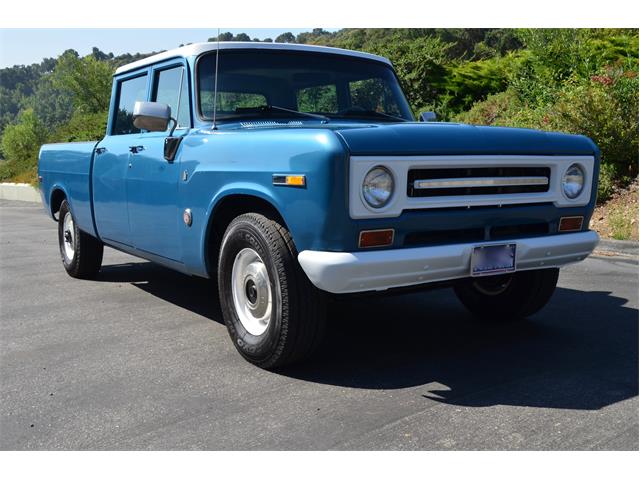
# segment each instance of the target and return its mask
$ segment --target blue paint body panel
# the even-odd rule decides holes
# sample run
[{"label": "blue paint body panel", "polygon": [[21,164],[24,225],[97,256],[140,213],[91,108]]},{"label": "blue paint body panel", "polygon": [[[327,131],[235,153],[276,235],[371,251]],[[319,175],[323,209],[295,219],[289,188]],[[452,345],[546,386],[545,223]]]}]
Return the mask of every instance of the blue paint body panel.
[{"label": "blue paint body panel", "polygon": [[[298,250],[355,251],[359,233],[362,229],[395,228],[394,248],[402,248],[407,235],[418,230],[432,232],[500,225],[547,222],[553,228],[561,215],[584,215],[586,228],[595,204],[599,159],[598,148],[587,137],[529,130],[439,123],[374,123],[355,120],[321,124],[316,120],[295,118],[301,125],[246,128],[238,123],[226,123],[213,130],[210,122],[197,118],[193,90],[195,86],[193,71],[196,58],[176,58],[115,77],[107,136],[99,142],[46,145],[40,151],[39,172],[45,205],[51,211],[52,194],[59,189],[67,197],[78,225],[82,230],[117,248],[190,274],[207,277],[213,273],[207,261],[210,226],[216,222],[215,211],[220,202],[232,195],[250,195],[268,202],[279,212],[291,233]],[[398,217],[353,220],[349,215],[348,197],[349,155],[489,155],[588,155],[596,158],[591,199],[586,206],[560,209],[548,204],[464,209],[407,210]],[[183,61],[189,78],[192,126],[175,133],[184,136],[172,163],[162,157],[165,132],[111,135],[117,81],[145,72],[152,78],[155,69]],[[306,188],[273,186],[272,175],[289,173],[306,175]],[[192,211],[193,225],[187,228],[181,215],[187,207]],[[130,153],[129,146],[144,146],[142,153]],[[107,149],[103,153],[95,154],[96,147]],[[153,88],[149,84],[148,99]]]},{"label": "blue paint body panel", "polygon": [[96,236],[93,219],[91,191],[90,187],[93,149],[97,142],[78,142],[74,143],[45,145],[41,148],[39,156],[39,174],[42,178],[40,185],[44,201],[48,211],[50,211],[51,197],[54,191],[61,190],[70,203],[72,212],[79,228],[92,235]]}]

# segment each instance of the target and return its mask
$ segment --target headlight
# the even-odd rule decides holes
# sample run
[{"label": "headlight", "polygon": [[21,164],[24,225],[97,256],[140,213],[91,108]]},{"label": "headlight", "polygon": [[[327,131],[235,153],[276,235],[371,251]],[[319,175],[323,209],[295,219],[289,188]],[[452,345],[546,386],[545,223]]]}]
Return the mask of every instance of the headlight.
[{"label": "headlight", "polygon": [[370,170],[364,178],[362,189],[364,199],[371,207],[380,208],[386,205],[389,201],[393,193],[394,187],[394,183],[392,175],[385,167],[377,166]]},{"label": "headlight", "polygon": [[574,199],[578,197],[583,190],[584,186],[585,176],[582,167],[577,164],[572,164],[565,173],[562,180],[562,187],[565,195],[570,199]]}]

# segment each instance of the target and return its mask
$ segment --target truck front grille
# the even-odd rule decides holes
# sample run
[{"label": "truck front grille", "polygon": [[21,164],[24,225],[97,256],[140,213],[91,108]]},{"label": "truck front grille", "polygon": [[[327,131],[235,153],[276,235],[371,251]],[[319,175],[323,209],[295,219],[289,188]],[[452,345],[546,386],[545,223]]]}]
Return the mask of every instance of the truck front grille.
[{"label": "truck front grille", "polygon": [[546,167],[467,167],[463,168],[436,168],[428,169],[420,168],[408,170],[407,195],[410,197],[437,197],[444,196],[509,194],[547,192],[549,188],[550,168]]}]

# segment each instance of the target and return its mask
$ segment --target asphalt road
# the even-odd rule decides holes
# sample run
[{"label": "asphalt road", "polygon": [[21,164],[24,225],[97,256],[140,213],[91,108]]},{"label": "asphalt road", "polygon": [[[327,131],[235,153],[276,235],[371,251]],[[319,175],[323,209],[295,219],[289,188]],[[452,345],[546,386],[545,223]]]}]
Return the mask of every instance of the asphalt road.
[{"label": "asphalt road", "polygon": [[529,320],[516,325],[486,327],[473,320],[447,290],[338,304],[331,307],[329,335],[320,354],[309,363],[275,373],[265,372],[243,361],[230,342],[220,314],[217,296],[210,284],[107,249],[102,273],[95,282],[68,278],[60,262],[55,225],[37,205],[0,200],[0,449],[585,449],[638,449],[638,261],[616,256],[596,257],[562,270],[559,288],[548,307]]}]

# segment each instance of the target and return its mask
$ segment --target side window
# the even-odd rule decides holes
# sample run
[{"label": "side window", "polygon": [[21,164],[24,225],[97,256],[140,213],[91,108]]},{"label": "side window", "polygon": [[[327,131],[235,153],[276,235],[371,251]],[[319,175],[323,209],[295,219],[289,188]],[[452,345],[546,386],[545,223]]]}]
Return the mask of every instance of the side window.
[{"label": "side window", "polygon": [[113,135],[118,135],[139,133],[140,129],[136,128],[133,124],[133,110],[136,101],[142,101],[146,100],[147,88],[147,74],[119,82],[118,91],[118,101],[115,122],[114,121]]},{"label": "side window", "polygon": [[177,119],[178,123],[178,127],[191,127],[187,76],[184,67],[180,66],[164,70],[157,71],[155,75],[155,85],[154,92],[152,97],[153,101],[164,103],[170,106],[171,110],[171,115]]},{"label": "side window", "polygon": [[334,113],[338,111],[338,105],[336,87],[334,84],[329,85],[315,86],[301,89],[297,91],[297,98],[298,110],[302,112],[315,112]]}]

